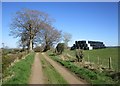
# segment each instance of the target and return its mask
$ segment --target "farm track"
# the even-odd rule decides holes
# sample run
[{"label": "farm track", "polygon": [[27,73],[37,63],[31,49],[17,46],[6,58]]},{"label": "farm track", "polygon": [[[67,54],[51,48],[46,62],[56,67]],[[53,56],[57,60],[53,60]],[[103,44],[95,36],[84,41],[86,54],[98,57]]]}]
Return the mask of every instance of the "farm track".
[{"label": "farm track", "polygon": [[44,79],[42,69],[41,62],[39,57],[39,53],[36,53],[33,65],[32,64],[32,68],[31,72],[32,70],[29,82],[29,84],[44,84]]},{"label": "farm track", "polygon": [[55,71],[58,71],[65,80],[70,84],[86,84],[88,83],[81,79],[77,79],[79,78],[77,77],[70,73],[72,72],[69,71],[65,68],[53,60],[51,59],[47,56],[46,55],[45,53],[42,53],[43,57],[57,70]]}]

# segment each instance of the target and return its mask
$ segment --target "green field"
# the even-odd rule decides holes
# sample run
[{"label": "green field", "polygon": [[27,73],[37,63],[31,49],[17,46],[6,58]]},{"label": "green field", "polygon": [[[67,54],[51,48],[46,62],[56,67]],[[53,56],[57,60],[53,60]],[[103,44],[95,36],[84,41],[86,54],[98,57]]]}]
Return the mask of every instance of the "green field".
[{"label": "green field", "polygon": [[110,86],[114,86],[115,85],[112,85],[117,83],[117,81],[115,81],[110,77],[106,76],[105,73],[95,72],[86,68],[85,68],[78,66],[77,66],[73,63],[69,61],[64,61],[60,59],[60,56],[56,55],[52,55],[54,54],[50,51],[46,53],[48,54],[46,55],[48,55],[54,60],[61,64],[63,66],[67,68],[72,72],[78,76],[79,77],[85,80],[89,83],[93,85],[93,86],[97,86],[97,84],[100,85],[98,84],[102,84],[102,86],[108,86],[108,84],[111,85],[109,84],[113,84]]},{"label": "green field", "polygon": [[[117,71],[118,69],[118,48],[104,48],[106,49],[101,49],[89,50],[85,50],[83,51],[84,55],[84,57],[85,61],[89,61],[94,63],[97,64],[98,64],[98,56],[99,58],[99,65],[104,65],[102,66],[108,67],[108,61],[110,56],[112,60],[112,68]],[[75,51],[73,50],[69,51],[71,50],[66,50],[65,49],[64,54],[68,53],[69,54],[74,58],[75,58]]]}]

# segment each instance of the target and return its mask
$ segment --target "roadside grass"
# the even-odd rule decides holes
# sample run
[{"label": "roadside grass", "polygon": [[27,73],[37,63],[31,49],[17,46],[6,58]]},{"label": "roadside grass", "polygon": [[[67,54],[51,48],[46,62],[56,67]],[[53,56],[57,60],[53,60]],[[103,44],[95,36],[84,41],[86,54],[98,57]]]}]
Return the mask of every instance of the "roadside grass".
[{"label": "roadside grass", "polygon": [[23,57],[24,57],[29,53],[25,51],[19,52],[17,51],[19,50],[14,51],[15,49],[14,50],[10,49],[2,49],[1,54],[2,55],[1,58],[2,62],[1,60],[2,73],[2,77],[3,79],[7,77],[9,77],[7,76],[11,74],[7,74],[6,70],[11,66],[15,64],[14,63],[18,61],[19,60],[23,59]]},{"label": "roadside grass", "polygon": [[12,72],[13,76],[13,77],[4,82],[3,81],[3,86],[6,86],[6,84],[28,84],[28,80],[31,73],[31,67],[34,60],[34,53],[30,53],[26,58],[19,61],[20,62],[15,63],[15,65],[11,67],[7,70],[6,69],[6,73],[10,74],[8,73]]},{"label": "roadside grass", "polygon": [[51,51],[50,51],[46,53],[51,57],[51,58],[59,63],[63,66],[67,68],[72,72],[74,73],[79,77],[86,80],[87,82],[96,86],[98,84],[102,84],[102,86],[105,84],[112,84],[112,86],[115,84],[116,84],[116,82],[112,80],[113,79],[107,76],[106,77],[104,73],[101,73],[97,72],[97,73],[88,69],[77,66],[73,63],[68,61],[64,61],[58,58],[61,58],[59,56],[55,56],[51,55]]},{"label": "roadside grass", "polygon": [[49,62],[45,60],[41,54],[40,55],[41,58],[40,58],[42,65],[44,75],[46,78],[45,82],[47,82],[44,84],[56,84],[62,86],[59,84],[64,84],[64,86],[67,86],[68,82],[67,84],[67,80],[66,82],[63,77],[59,74]]},{"label": "roadside grass", "polygon": [[[101,49],[89,50],[85,50],[83,51],[84,55],[84,60],[87,61],[97,64],[99,63],[99,65],[103,65],[104,67],[108,67],[108,61],[110,56],[112,61],[112,66],[113,70],[118,71],[119,70],[118,67],[118,48],[104,48],[106,49]],[[66,50],[62,53],[66,54],[66,53],[70,54],[73,58],[77,58],[75,56],[75,50]],[[98,58],[99,56],[99,60],[98,62]]]}]

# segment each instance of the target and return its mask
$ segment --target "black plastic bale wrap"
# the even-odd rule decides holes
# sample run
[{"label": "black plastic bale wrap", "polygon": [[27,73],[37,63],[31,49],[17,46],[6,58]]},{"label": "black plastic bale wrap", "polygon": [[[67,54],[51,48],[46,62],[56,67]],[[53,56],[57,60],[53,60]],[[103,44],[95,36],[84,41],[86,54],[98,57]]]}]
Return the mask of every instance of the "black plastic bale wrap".
[{"label": "black plastic bale wrap", "polygon": [[[78,49],[78,48],[86,50],[90,50],[89,49],[87,42],[84,40],[80,41],[75,41],[75,45],[74,43],[73,46],[72,45],[71,50]],[[103,42],[95,41],[88,41],[88,43],[89,43],[92,48],[93,46],[93,49],[98,49],[105,48],[105,46]]]}]

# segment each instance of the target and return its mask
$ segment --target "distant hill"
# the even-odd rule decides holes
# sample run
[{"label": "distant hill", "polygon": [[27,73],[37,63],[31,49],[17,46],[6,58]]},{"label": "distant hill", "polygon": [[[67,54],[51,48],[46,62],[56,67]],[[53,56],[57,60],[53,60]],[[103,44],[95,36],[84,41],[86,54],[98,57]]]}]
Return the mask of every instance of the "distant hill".
[{"label": "distant hill", "polygon": [[120,46],[105,46],[108,48],[120,48]]}]

